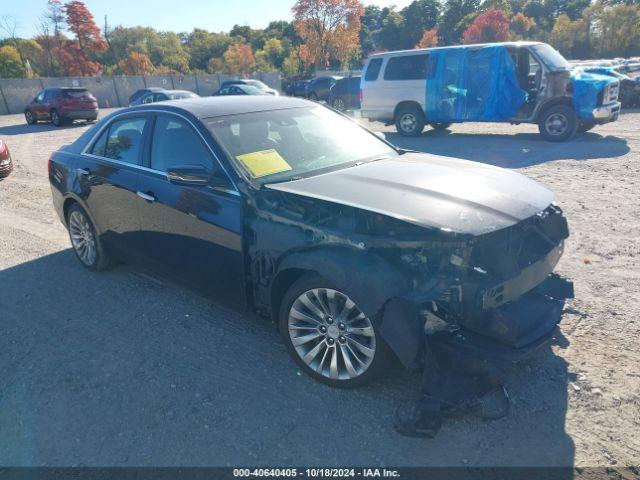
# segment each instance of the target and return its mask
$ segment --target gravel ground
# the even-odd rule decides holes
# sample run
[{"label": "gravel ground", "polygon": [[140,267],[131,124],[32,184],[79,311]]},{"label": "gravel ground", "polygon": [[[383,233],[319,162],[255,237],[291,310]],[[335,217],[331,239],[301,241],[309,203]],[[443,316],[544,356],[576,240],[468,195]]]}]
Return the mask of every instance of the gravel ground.
[{"label": "gravel ground", "polygon": [[46,167],[49,152],[73,140],[87,127],[81,125],[58,129],[48,125],[26,126],[20,115],[0,117],[0,136],[11,146],[16,172],[0,184],[0,383],[0,465],[109,465],[215,465],[542,466],[566,465],[619,467],[640,464],[640,381],[638,340],[640,331],[640,110],[623,114],[618,122],[600,127],[565,144],[545,143],[532,125],[468,124],[454,126],[449,134],[427,131],[420,138],[407,140],[389,133],[390,141],[427,152],[475,160],[516,169],[552,187],[569,220],[572,233],[558,271],[575,282],[576,298],[568,303],[556,343],[530,363],[505,373],[513,404],[509,417],[486,423],[472,417],[449,418],[435,440],[401,438],[391,430],[395,405],[415,395],[420,377],[397,370],[368,387],[352,391],[333,390],[304,377],[288,357],[271,323],[250,313],[231,310],[165,278],[123,266],[98,275],[84,270],[73,256],[67,234],[52,210]]}]

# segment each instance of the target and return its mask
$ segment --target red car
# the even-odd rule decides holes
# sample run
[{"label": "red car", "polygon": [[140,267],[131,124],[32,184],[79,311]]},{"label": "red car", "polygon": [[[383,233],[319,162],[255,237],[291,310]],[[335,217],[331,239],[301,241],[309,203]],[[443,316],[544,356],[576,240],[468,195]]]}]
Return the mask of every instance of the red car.
[{"label": "red car", "polygon": [[63,125],[66,121],[81,120],[92,121],[96,121],[99,112],[96,98],[86,88],[47,88],[39,93],[27,106],[25,110],[25,119],[28,124],[34,124],[40,121],[51,121],[54,125],[59,126]]},{"label": "red car", "polygon": [[13,166],[8,146],[0,139],[0,179],[7,177],[13,170]]}]

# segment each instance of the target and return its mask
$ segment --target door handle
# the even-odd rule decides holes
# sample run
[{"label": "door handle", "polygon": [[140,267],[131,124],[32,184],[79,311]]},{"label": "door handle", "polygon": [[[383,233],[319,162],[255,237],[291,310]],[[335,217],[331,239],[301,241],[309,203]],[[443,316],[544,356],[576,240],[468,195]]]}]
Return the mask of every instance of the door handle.
[{"label": "door handle", "polygon": [[80,175],[89,176],[91,173],[89,169],[79,168],[78,167],[77,172]]},{"label": "door handle", "polygon": [[137,196],[149,202],[153,202],[157,199],[156,198],[153,194],[148,194],[143,192],[137,191]]}]

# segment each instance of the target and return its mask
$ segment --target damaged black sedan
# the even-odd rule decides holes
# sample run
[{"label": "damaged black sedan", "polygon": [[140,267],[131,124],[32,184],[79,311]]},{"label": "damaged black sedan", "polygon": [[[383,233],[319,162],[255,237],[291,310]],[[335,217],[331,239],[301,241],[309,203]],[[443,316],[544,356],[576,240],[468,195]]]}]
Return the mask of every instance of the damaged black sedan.
[{"label": "damaged black sedan", "polygon": [[290,97],[206,97],[120,110],[97,123],[73,144],[53,153],[48,167],[55,208],[69,232],[74,251],[84,267],[101,271],[115,259],[159,267],[218,298],[247,307],[277,321],[284,342],[295,361],[312,377],[335,386],[355,386],[368,380],[382,369],[392,351],[408,367],[421,363],[426,336],[464,355],[490,359],[518,360],[549,341],[562,311],[562,282],[552,272],[562,253],[568,226],[549,189],[517,173],[478,163],[399,150],[350,119],[314,103]]}]

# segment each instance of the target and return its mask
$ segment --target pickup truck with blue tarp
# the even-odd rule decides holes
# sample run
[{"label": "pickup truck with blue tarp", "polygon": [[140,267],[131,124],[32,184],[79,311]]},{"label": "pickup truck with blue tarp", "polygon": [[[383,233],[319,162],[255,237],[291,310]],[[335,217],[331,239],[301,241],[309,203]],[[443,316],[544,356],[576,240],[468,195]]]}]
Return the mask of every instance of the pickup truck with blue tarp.
[{"label": "pickup truck with blue tarp", "polygon": [[502,43],[456,46],[380,53],[369,57],[361,83],[361,113],[364,118],[396,125],[397,131],[404,136],[419,136],[427,123],[437,129],[447,129],[452,123],[473,122],[488,122],[533,123],[538,125],[541,135],[548,141],[566,141],[580,131],[586,131],[597,125],[617,120],[620,109],[618,98],[620,83],[615,77],[588,73],[572,67],[561,54],[545,43],[535,42],[506,42]]}]

